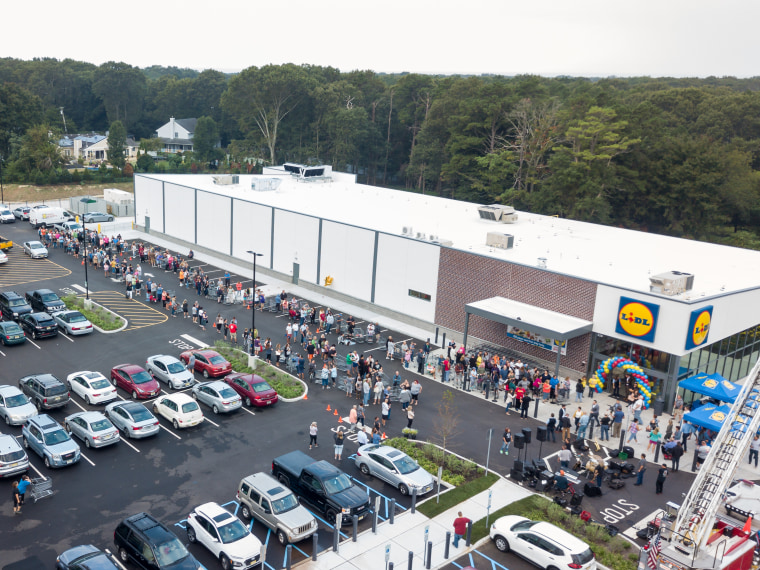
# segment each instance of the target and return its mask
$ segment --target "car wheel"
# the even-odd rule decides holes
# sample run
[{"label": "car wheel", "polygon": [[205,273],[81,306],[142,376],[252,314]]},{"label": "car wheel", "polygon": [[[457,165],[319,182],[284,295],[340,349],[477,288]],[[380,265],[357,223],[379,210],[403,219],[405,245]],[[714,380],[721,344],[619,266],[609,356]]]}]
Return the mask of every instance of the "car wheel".
[{"label": "car wheel", "polygon": [[203,374],[204,378],[208,379],[209,377],[208,370],[204,369],[203,372]]},{"label": "car wheel", "polygon": [[36,339],[37,341],[38,337],[36,330],[33,330],[32,332],[32,336],[35,341]]},{"label": "car wheel", "polygon": [[252,403],[250,398],[248,397],[245,398],[245,403],[247,407],[252,407]]},{"label": "car wheel", "polygon": [[241,508],[241,513],[243,517],[247,519],[251,519],[252,517],[251,513],[247,505],[243,504]]},{"label": "car wheel", "polygon": [[399,485],[399,491],[403,496],[407,496],[409,493],[409,488],[403,483]]},{"label": "car wheel", "polygon": [[85,446],[88,448],[92,447],[91,446],[90,440],[87,438],[85,438]]},{"label": "car wheel", "polygon": [[336,519],[337,513],[336,511],[332,509],[328,509],[326,512],[326,518],[329,524],[334,524]]},{"label": "car wheel", "polygon": [[121,429],[125,438],[129,438],[130,436],[130,431],[128,427],[126,426],[125,426],[121,428]]},{"label": "car wheel", "polygon": [[22,440],[24,448],[29,449],[29,445],[28,441],[26,437],[23,437]]},{"label": "car wheel", "polygon": [[133,400],[135,400],[137,399],[137,395],[136,391],[133,390],[131,396]]},{"label": "car wheel", "polygon": [[65,423],[64,426],[65,431],[69,433],[71,433],[71,429],[69,424]]},{"label": "car wheel", "polygon": [[177,420],[175,418],[173,421],[173,425],[175,429],[179,429],[179,425]]},{"label": "car wheel", "polygon": [[215,403],[212,408],[214,414],[218,414],[219,412],[218,406]]},{"label": "car wheel", "polygon": [[117,381],[116,379],[112,377],[111,380],[112,385],[115,387],[117,387]]},{"label": "car wheel", "polygon": [[38,400],[35,401],[35,406],[38,411],[38,412],[42,412],[42,405],[40,401]]},{"label": "car wheel", "polygon": [[120,547],[118,552],[120,560],[124,563],[127,563],[129,559],[128,553],[126,551],[123,547]]},{"label": "car wheel", "polygon": [[91,405],[91,401],[89,395],[86,395],[85,398],[85,402],[89,405]]},{"label": "car wheel", "polygon": [[48,457],[45,457],[44,460],[44,464],[46,468],[50,468],[51,466],[50,462]]},{"label": "car wheel", "polygon": [[279,474],[278,475],[278,481],[285,485],[285,486],[289,487],[289,481],[287,477],[283,474],[281,473]]},{"label": "car wheel", "polygon": [[197,539],[195,531],[192,526],[191,527],[188,523],[187,528],[187,537],[189,542],[192,543],[196,543]]},{"label": "car wheel", "polygon": [[231,568],[231,564],[229,559],[223,552],[220,556],[220,563],[223,569],[224,570],[230,570]]},{"label": "car wheel", "polygon": [[366,463],[362,463],[360,467],[360,471],[365,475],[370,475],[370,471],[369,467]]},{"label": "car wheel", "polygon": [[114,220],[113,216],[109,216],[107,220],[109,222],[113,222]]},{"label": "car wheel", "polygon": [[10,418],[9,416],[5,416],[5,421],[6,425],[10,425]]},{"label": "car wheel", "polygon": [[510,546],[506,538],[498,534],[494,539],[495,545],[498,550],[502,552],[510,552]]},{"label": "car wheel", "polygon": [[283,530],[279,529],[277,531],[277,538],[280,544],[284,546],[288,545],[288,540],[287,536]]},{"label": "car wheel", "polygon": [[158,414],[158,410],[156,405],[154,404],[152,408],[152,410],[154,414]]}]

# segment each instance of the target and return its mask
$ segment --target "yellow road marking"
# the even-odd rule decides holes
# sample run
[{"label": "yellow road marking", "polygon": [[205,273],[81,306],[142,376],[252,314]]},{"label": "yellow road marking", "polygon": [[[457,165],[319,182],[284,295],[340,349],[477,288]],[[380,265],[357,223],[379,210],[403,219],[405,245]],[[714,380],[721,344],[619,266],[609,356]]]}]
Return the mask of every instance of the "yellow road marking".
[{"label": "yellow road marking", "polygon": [[128,320],[128,325],[123,331],[129,331],[160,324],[168,320],[168,315],[161,311],[153,308],[135,299],[126,299],[123,293],[112,291],[93,292],[91,290],[89,294],[91,299],[100,304],[124,318]]},{"label": "yellow road marking", "polygon": [[32,259],[24,254],[22,245],[16,244],[11,250],[7,251],[8,261],[0,266],[0,287],[4,288],[12,286],[68,276],[72,271],[47,259]]}]

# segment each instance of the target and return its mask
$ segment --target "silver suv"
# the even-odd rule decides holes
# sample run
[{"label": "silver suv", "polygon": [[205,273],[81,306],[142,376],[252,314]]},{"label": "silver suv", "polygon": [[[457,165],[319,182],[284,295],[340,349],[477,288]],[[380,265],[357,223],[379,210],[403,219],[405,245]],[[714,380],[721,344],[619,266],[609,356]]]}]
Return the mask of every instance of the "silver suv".
[{"label": "silver suv", "polygon": [[241,508],[241,514],[247,519],[255,518],[274,531],[279,542],[284,545],[297,542],[307,538],[317,531],[318,524],[314,516],[300,504],[294,494],[286,487],[270,475],[262,472],[247,476],[240,482],[237,495]]}]

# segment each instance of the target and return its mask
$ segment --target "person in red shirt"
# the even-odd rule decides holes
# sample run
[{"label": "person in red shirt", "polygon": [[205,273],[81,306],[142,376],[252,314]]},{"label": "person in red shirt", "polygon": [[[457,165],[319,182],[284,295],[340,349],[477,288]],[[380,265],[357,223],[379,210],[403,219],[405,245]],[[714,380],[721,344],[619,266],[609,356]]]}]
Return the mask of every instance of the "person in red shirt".
[{"label": "person in red shirt", "polygon": [[238,328],[235,320],[233,319],[229,326],[230,339],[233,343],[237,344],[237,330]]},{"label": "person in red shirt", "polygon": [[463,516],[462,512],[460,510],[458,513],[458,517],[454,520],[453,524],[455,536],[454,537],[453,546],[458,549],[458,544],[460,539],[464,538],[465,534],[466,534],[468,525],[471,521],[469,518]]}]

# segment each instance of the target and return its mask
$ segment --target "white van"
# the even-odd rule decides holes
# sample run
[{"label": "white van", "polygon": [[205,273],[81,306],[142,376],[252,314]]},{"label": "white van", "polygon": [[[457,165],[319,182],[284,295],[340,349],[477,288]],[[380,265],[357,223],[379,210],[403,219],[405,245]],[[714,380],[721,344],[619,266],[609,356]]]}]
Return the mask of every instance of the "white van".
[{"label": "white van", "polygon": [[70,214],[61,208],[53,207],[34,209],[30,210],[29,219],[31,225],[36,228],[41,226],[46,227],[51,227],[56,224],[60,224],[73,218]]},{"label": "white van", "polygon": [[7,206],[0,206],[0,223],[15,223],[15,217]]}]

